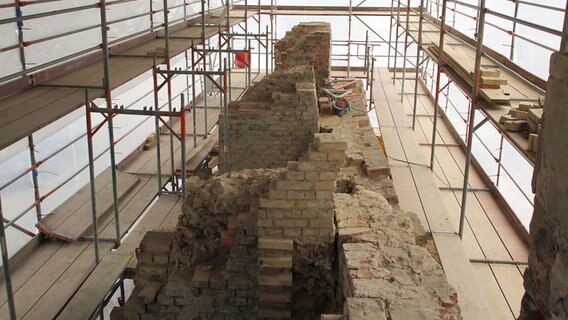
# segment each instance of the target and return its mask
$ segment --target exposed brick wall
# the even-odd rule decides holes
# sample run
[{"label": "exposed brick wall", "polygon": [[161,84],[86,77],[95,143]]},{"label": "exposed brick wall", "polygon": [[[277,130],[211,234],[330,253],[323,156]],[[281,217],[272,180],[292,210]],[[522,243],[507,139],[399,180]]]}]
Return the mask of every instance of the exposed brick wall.
[{"label": "exposed brick wall", "polygon": [[[230,103],[228,115],[228,124],[224,124],[224,115],[220,114],[220,143],[221,169],[228,162],[230,170],[238,170],[246,168],[273,168],[286,166],[287,161],[297,159],[306,149],[313,138],[313,133],[318,131],[318,123],[317,102],[313,71],[309,67],[303,66],[277,71],[265,78],[259,83],[250,88],[241,99]],[[225,141],[224,132],[226,126],[228,133],[228,141]],[[224,151],[224,145],[228,145],[228,153]]]},{"label": "exposed brick wall", "polygon": [[346,142],[334,139],[331,134],[319,133],[315,135],[315,142],[311,144],[308,153],[297,161],[288,162],[287,170],[277,179],[272,183],[269,196],[260,200],[259,223],[259,236],[266,237],[290,239],[304,243],[312,244],[329,243],[334,241],[335,235],[335,229],[333,217],[333,204],[331,200],[336,187],[337,172],[344,162]]},{"label": "exposed brick wall", "polygon": [[305,22],[299,24],[286,33],[285,37],[275,44],[275,56],[276,70],[284,69],[296,66],[305,65],[313,66],[318,87],[323,85],[330,77],[331,49],[331,27],[329,23],[323,22]]}]

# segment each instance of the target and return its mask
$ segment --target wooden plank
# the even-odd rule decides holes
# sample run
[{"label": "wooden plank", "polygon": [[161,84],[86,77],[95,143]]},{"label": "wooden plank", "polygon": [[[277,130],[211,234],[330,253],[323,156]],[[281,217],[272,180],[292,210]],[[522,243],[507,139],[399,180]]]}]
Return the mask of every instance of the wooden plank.
[{"label": "wooden plank", "polygon": [[[64,242],[50,242],[43,243],[30,252],[21,262],[16,268],[11,268],[11,278],[13,290],[14,293],[18,292],[34,274],[36,274],[41,267],[45,265],[56,252],[63,246]],[[3,307],[7,300],[6,291],[3,275],[0,280],[0,307]]]},{"label": "wooden plank", "polygon": [[515,320],[519,316],[521,307],[521,301],[525,291],[523,284],[523,277],[518,271],[517,267],[512,265],[496,264],[491,264],[491,268],[493,271],[501,289],[513,313]]},{"label": "wooden plank", "polygon": [[[90,202],[78,210],[72,213],[71,216],[62,223],[54,227],[50,223],[49,219],[44,219],[38,223],[38,227],[46,236],[72,242],[77,241],[81,236],[85,234],[92,225],[92,218],[91,207]],[[100,220],[113,212],[113,204],[112,185],[107,185],[96,195],[97,215],[97,219]],[[136,185],[140,181],[139,178],[130,175],[121,174],[118,179],[118,193],[119,201],[125,197]]]},{"label": "wooden plank", "polygon": [[484,264],[475,264],[473,267],[475,274],[479,279],[483,289],[484,294],[487,296],[487,300],[491,308],[491,311],[495,319],[511,320],[515,319],[512,314],[505,298],[501,293],[499,286],[489,266]]},{"label": "wooden plank", "polygon": [[131,257],[130,255],[113,254],[111,253],[104,257],[71,299],[57,318],[61,320],[90,319],[96,310],[124,271],[127,264]]},{"label": "wooden plank", "polygon": [[[90,184],[88,183],[73,195],[40,221],[42,223],[46,223],[55,228],[66,220],[76,211],[90,202],[90,198],[91,194],[90,189]],[[95,179],[95,191],[98,193],[111,183],[110,169],[108,169],[99,174]]]},{"label": "wooden plank", "polygon": [[[23,319],[27,320],[38,319],[54,319],[63,307],[69,300],[95,267],[94,248],[92,242],[87,242],[89,244],[81,254],[63,273],[56,281],[50,283],[50,287],[32,307],[27,313],[23,314]],[[108,253],[113,246],[113,243],[105,242],[100,242],[99,247],[101,258]]]},{"label": "wooden plank", "polygon": [[398,196],[400,208],[406,211],[414,212],[418,217],[423,226],[429,229],[429,225],[416,190],[410,169],[406,167],[395,166],[391,165],[391,173],[394,187]]},{"label": "wooden plank", "polygon": [[[2,120],[2,125],[0,125],[0,149],[2,149],[22,138],[32,133],[75,110],[79,107],[84,104],[84,92],[77,91],[74,93],[69,95],[47,108],[41,108],[28,113],[16,121],[5,123]],[[90,92],[92,98],[100,96],[103,94],[103,90],[91,90]]]},{"label": "wooden plank", "polygon": [[[124,236],[144,211],[158,193],[157,177],[146,178],[146,181],[137,193],[132,195],[131,200],[124,204],[119,216],[120,222],[121,237]],[[102,226],[99,235],[102,238],[115,238],[115,227],[114,216],[110,215],[106,225]],[[85,236],[93,236],[92,230],[85,234]]]},{"label": "wooden plank", "polygon": [[499,234],[512,258],[517,261],[528,261],[528,249],[527,245],[514,229],[507,217],[503,214],[501,209],[496,201],[490,193],[479,193],[475,195],[478,199],[481,206]]},{"label": "wooden plank", "polygon": [[462,315],[464,319],[501,319],[499,318],[494,318],[491,313],[489,305],[467,256],[460,239],[457,235],[453,235],[434,233],[433,238],[441,260],[443,268],[450,284],[455,288],[458,295],[458,299]]},{"label": "wooden plank", "polygon": [[[29,278],[25,279],[27,281],[14,294],[16,313],[18,317],[22,317],[33,305],[36,301],[42,297],[55,281],[60,278],[65,271],[74,263],[77,258],[88,246],[89,242],[79,242],[71,244],[66,244],[57,250],[58,251],[34,273]],[[5,303],[0,310],[0,314],[8,315],[7,305]]]},{"label": "wooden plank", "polygon": [[[462,241],[466,254],[469,259],[486,259],[476,239],[470,224],[466,218],[466,223],[464,226],[464,235]],[[456,197],[454,192],[450,191],[441,191],[441,195],[444,200],[444,205],[448,208],[448,212],[451,213],[451,217],[454,222],[456,230],[458,229],[459,225],[460,200]]]}]

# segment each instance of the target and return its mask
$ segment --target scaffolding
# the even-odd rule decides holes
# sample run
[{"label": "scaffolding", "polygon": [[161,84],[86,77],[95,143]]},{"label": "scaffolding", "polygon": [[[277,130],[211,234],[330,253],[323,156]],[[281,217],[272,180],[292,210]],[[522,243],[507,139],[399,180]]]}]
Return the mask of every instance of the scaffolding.
[{"label": "scaffolding", "polygon": [[[404,83],[409,80],[406,76],[406,64],[409,59],[407,49],[413,42],[416,47],[416,65],[414,77],[415,85],[412,127],[414,129],[416,121],[417,89],[426,79],[429,62],[435,62],[435,73],[429,76],[434,81],[430,88],[434,101],[433,129],[431,139],[430,169],[434,171],[437,127],[440,112],[448,109],[448,104],[451,104],[449,91],[452,83],[459,88],[470,102],[466,120],[467,127],[463,146],[466,152],[466,156],[460,215],[459,236],[463,238],[463,229],[466,213],[466,207],[469,185],[469,174],[472,163],[479,168],[479,163],[472,158],[472,150],[477,130],[491,120],[500,134],[500,146],[494,159],[497,164],[496,182],[492,183],[502,206],[508,208],[508,204],[498,190],[499,182],[502,174],[512,175],[502,163],[504,141],[508,141],[534,166],[535,155],[526,150],[526,139],[505,131],[494,116],[487,114],[478,122],[474,116],[479,112],[486,113],[489,104],[480,97],[480,67],[484,58],[511,72],[517,78],[523,81],[538,94],[544,94],[545,82],[512,62],[515,50],[516,39],[522,39],[541,48],[552,51],[556,50],[515,31],[519,25],[560,37],[561,31],[529,22],[518,17],[520,5],[561,12],[565,9],[523,1],[516,1],[513,17],[485,8],[485,1],[481,1],[477,6],[454,0],[432,1],[421,1],[418,8],[410,8],[410,1],[392,1],[392,7],[399,9],[391,15],[390,34],[395,41],[394,58],[389,54],[388,61],[394,60],[393,73],[393,82],[397,80],[396,75],[399,70],[397,60],[400,55],[403,61],[401,97],[404,93]],[[469,83],[446,63],[444,45],[448,42],[445,37],[448,31],[463,41],[463,45],[473,46],[475,50],[475,68],[472,75],[473,83]],[[505,58],[484,45],[483,38],[485,26],[490,26],[511,36],[510,54]],[[476,23],[474,34],[475,39],[469,39],[455,29],[456,14],[471,19]],[[438,32],[424,29],[426,22],[430,26],[434,23],[439,31],[436,54],[431,50],[432,44],[423,42],[423,32]],[[509,208],[509,216],[517,227],[517,231],[527,240],[528,233]],[[508,30],[493,22],[486,21],[487,15],[512,23],[512,29]],[[477,15],[469,15],[461,10],[463,7],[477,11]],[[404,40],[402,54],[398,48],[398,39],[404,35]],[[452,27],[447,22],[447,16],[450,10],[453,14]],[[523,192],[523,196],[532,204],[529,195]],[[522,187],[513,179],[514,185],[522,191]],[[487,145],[481,140],[481,145],[491,152]],[[443,95],[446,104],[443,108],[441,101]],[[423,60],[420,59],[421,53],[425,56]],[[453,8],[448,5],[454,3]],[[405,10],[405,15],[401,14]]]}]

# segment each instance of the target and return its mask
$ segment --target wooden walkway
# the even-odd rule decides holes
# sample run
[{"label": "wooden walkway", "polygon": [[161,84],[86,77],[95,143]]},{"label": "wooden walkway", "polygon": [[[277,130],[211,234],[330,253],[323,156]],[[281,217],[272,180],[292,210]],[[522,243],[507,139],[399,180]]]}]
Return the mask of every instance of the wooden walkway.
[{"label": "wooden walkway", "polygon": [[[411,130],[413,95],[406,95],[402,103],[400,93],[400,79],[394,86],[391,73],[384,69],[376,69],[375,74],[376,81],[374,89],[377,116],[391,167],[392,178],[399,197],[401,208],[418,214],[424,226],[430,228],[444,268],[450,282],[458,292],[464,319],[515,319],[519,314],[521,298],[524,292],[522,277],[525,266],[497,263],[470,263],[469,259],[487,259],[505,261],[527,261],[528,249],[489,191],[471,192],[468,203],[464,238],[462,243],[456,233],[458,229],[461,198],[461,192],[447,188],[462,188],[465,155],[443,120],[439,122],[434,174],[427,167],[430,156],[430,142],[433,125],[433,103],[427,95],[420,95],[416,130]],[[472,169],[470,177],[470,187],[478,189],[487,188],[478,172]],[[409,80],[405,85],[413,91],[413,83]],[[426,93],[420,85],[419,92]]]}]

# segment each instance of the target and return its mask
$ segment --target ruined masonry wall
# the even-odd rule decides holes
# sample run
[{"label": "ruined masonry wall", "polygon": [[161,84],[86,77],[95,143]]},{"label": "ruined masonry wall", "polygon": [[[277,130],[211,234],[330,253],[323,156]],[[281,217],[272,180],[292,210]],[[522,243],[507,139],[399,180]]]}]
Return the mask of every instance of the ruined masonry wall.
[{"label": "ruined masonry wall", "polygon": [[333,217],[333,204],[331,200],[336,187],[337,172],[344,162],[346,145],[345,141],[335,140],[331,134],[319,133],[315,135],[315,142],[311,144],[308,153],[297,161],[288,162],[287,171],[272,184],[268,198],[260,198],[260,205],[258,225],[260,237],[291,239],[306,244],[334,243],[335,237],[335,229]]},{"label": "ruined masonry wall", "polygon": [[338,280],[341,293],[345,300],[343,306],[344,320],[382,320],[435,319],[448,320],[461,319],[458,303],[459,298],[453,288],[449,285],[442,269],[425,247],[428,237],[417,216],[413,213],[403,211],[398,208],[398,199],[389,176],[390,172],[388,161],[371,128],[365,111],[365,100],[361,96],[348,99],[353,109],[344,117],[324,116],[320,117],[322,127],[333,128],[332,135],[337,139],[347,141],[345,165],[339,171],[338,188],[333,199],[337,232]]},{"label": "ruined masonry wall", "polygon": [[[231,170],[238,170],[246,168],[273,168],[286,166],[287,161],[297,159],[307,148],[313,137],[313,133],[318,132],[318,120],[316,91],[313,72],[310,67],[302,66],[274,72],[249,89],[241,99],[230,103],[227,124],[225,124],[223,114],[220,115],[220,149],[221,163],[220,168],[224,168],[227,161]],[[226,127],[229,134],[226,142],[223,133]],[[224,149],[224,145],[228,145],[228,153]]]},{"label": "ruined masonry wall", "polygon": [[313,66],[318,87],[323,86],[326,80],[330,78],[331,48],[331,27],[329,23],[323,22],[305,22],[293,27],[292,30],[287,32],[284,38],[283,38],[275,44],[275,56],[276,70],[284,69],[296,66],[305,65]]}]

